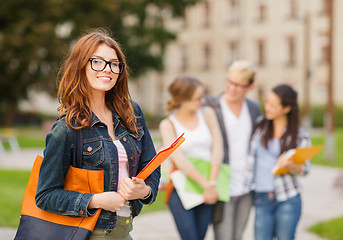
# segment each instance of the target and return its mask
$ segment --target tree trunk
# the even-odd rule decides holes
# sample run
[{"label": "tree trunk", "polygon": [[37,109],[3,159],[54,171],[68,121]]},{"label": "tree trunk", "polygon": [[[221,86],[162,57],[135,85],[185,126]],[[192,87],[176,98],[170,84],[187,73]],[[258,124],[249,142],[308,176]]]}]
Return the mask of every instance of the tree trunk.
[{"label": "tree trunk", "polygon": [[4,126],[9,127],[9,126],[13,126],[15,118],[15,116],[17,112],[17,103],[12,101],[7,103],[4,114],[4,119],[2,121],[4,125]]}]

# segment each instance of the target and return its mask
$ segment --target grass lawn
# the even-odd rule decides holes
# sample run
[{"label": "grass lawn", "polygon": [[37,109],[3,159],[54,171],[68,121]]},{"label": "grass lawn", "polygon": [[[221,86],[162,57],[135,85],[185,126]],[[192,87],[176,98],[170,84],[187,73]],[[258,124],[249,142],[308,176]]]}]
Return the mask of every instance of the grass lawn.
[{"label": "grass lawn", "polygon": [[[30,175],[30,171],[3,170],[0,170],[0,205],[2,208],[0,218],[0,226],[6,226],[10,227],[17,228],[20,218],[21,205],[27,183]],[[167,206],[163,202],[165,194],[164,190],[158,193],[157,199],[155,203],[149,206],[147,205],[143,207],[141,214],[147,213],[155,211],[166,210]]]},{"label": "grass lawn", "polygon": [[159,191],[155,202],[151,205],[144,205],[142,210],[140,214],[148,213],[156,211],[167,210],[168,208],[168,207],[165,203],[164,205],[165,191]]},{"label": "grass lawn", "polygon": [[[29,127],[22,127],[24,128],[3,129],[5,128],[0,129],[0,132],[6,135],[15,135],[20,147],[25,149],[26,148],[44,148],[45,144],[45,135],[40,127],[33,127],[27,128]],[[4,142],[4,147],[6,150],[10,149],[8,142]]]},{"label": "grass lawn", "polygon": [[[18,226],[22,199],[29,176],[29,171],[0,170],[0,206],[2,206],[2,210],[0,216],[0,226],[7,226],[16,228]],[[40,128],[20,128],[18,129],[13,129],[16,135],[19,143],[22,148],[29,148],[44,147],[45,143],[45,136],[43,132]],[[341,218],[335,219],[325,223],[321,223],[311,227],[310,231],[312,231],[320,236],[324,236],[328,239],[343,239],[343,231],[341,226],[343,226],[343,217]],[[336,140],[337,146],[336,161],[332,162],[327,162],[325,159],[325,151],[323,151],[312,159],[312,163],[322,165],[343,168],[343,148],[338,148],[338,143],[343,142],[343,129],[336,129]],[[150,206],[144,206],[141,214],[168,209],[166,205],[163,202],[165,192],[160,190],[155,203]],[[324,134],[320,133],[317,135],[312,137],[312,145],[325,145]],[[159,139],[158,136],[154,136],[154,141],[158,143]],[[332,236],[327,237],[331,232]],[[328,234],[326,235],[320,235],[322,234]]]},{"label": "grass lawn", "polygon": [[0,170],[0,204],[1,208],[0,221],[0,226],[7,226],[16,228],[18,226],[19,222],[20,213],[22,200],[24,195],[24,193],[29,177],[30,172],[28,171]]},{"label": "grass lawn", "polygon": [[339,240],[343,239],[343,217],[339,217],[341,218],[337,218],[327,221],[328,222],[323,222],[316,224],[309,228],[309,232],[310,231],[318,235],[323,238],[330,240]]},{"label": "grass lawn", "polygon": [[[30,172],[28,171],[2,170],[0,170],[0,205],[2,208],[0,218],[0,226],[6,226],[10,227],[17,228],[20,218],[21,205],[27,183],[29,178]],[[167,206],[163,202],[165,194],[164,190],[158,193],[157,199],[155,203],[149,206],[147,205],[143,207],[141,214],[147,213],[155,211],[166,210]]]},{"label": "grass lawn", "polygon": [[[335,134],[336,148],[335,161],[331,162],[328,162],[325,157],[325,149],[313,158],[311,160],[312,163],[315,164],[327,166],[343,168],[343,148],[339,146],[342,146],[343,138],[343,129],[336,129]],[[317,136],[313,136],[312,139],[312,145],[324,145],[325,147],[325,139],[324,132]]]}]

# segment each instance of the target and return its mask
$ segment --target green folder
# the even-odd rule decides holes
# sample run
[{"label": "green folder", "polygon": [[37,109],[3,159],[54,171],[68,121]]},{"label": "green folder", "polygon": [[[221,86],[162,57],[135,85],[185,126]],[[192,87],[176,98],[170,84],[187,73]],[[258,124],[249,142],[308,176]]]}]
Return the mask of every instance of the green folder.
[{"label": "green folder", "polygon": [[[230,167],[228,164],[222,163],[220,169],[219,174],[217,178],[217,186],[216,186],[219,196],[218,200],[225,202],[229,201],[230,197],[229,195],[230,173]],[[211,162],[200,159],[191,157],[189,159],[193,164],[198,171],[208,180],[210,176]],[[193,180],[188,177],[186,179],[186,183],[185,190],[188,192],[203,194],[204,190],[204,189]]]}]

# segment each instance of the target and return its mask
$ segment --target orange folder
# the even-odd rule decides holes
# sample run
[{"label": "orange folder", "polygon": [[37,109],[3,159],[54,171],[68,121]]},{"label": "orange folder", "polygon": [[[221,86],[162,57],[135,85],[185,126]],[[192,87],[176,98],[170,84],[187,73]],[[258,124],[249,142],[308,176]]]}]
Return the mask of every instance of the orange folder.
[{"label": "orange folder", "polygon": [[145,180],[154,170],[176,150],[185,140],[184,136],[183,138],[184,133],[176,139],[169,147],[159,152],[145,167],[137,176],[137,178],[139,178]]},{"label": "orange folder", "polygon": [[[323,149],[323,146],[310,146],[312,147],[298,148],[289,150],[286,154],[286,156],[292,158],[293,162],[296,164],[303,164],[317,154]],[[285,168],[281,168],[277,165],[273,168],[272,173],[275,174],[288,174],[289,172],[289,170]]]}]

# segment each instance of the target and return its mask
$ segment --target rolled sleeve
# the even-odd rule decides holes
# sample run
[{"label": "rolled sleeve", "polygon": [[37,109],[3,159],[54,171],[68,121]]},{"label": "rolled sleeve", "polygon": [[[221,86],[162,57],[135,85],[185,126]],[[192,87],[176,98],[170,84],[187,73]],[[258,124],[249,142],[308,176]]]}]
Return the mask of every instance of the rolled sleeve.
[{"label": "rolled sleeve", "polygon": [[72,139],[73,139],[72,129],[71,129],[59,120],[54,125],[51,131],[47,136],[46,141],[46,147],[44,151],[44,159],[41,166],[35,200],[37,205],[40,209],[58,214],[72,216],[88,216],[94,214],[93,211],[88,211],[89,202],[93,194],[82,193],[74,191],[70,191],[64,190],[65,181],[65,177],[70,167],[70,159],[73,157],[72,150],[74,146]]}]

